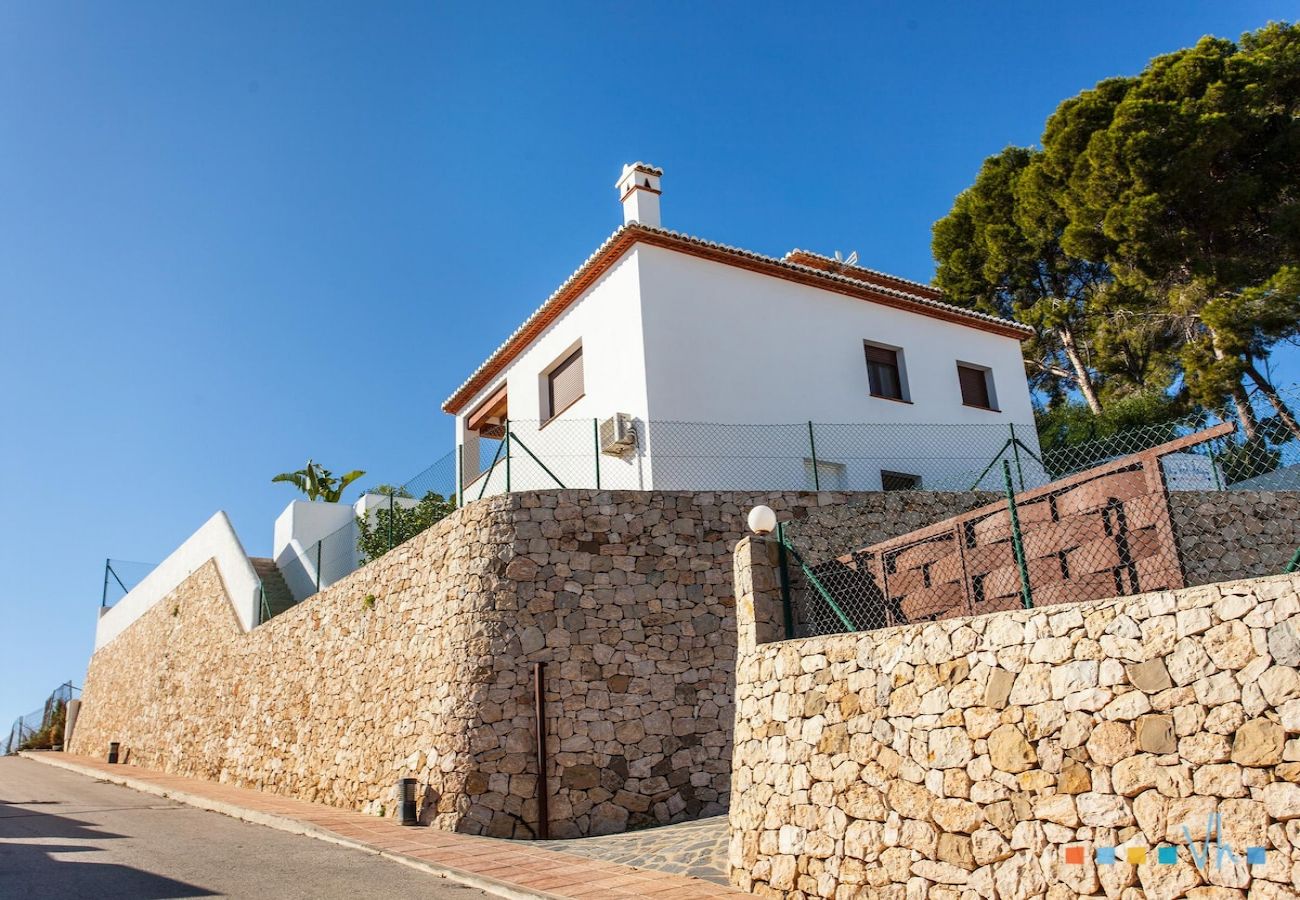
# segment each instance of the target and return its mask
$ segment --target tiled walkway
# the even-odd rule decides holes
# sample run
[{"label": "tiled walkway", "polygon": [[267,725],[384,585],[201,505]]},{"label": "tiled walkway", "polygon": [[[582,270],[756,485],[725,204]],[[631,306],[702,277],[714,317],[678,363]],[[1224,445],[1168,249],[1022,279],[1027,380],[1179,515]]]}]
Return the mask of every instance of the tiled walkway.
[{"label": "tiled walkway", "polygon": [[728,832],[726,815],[696,821],[608,836],[544,842],[536,845],[543,848],[640,868],[690,876],[726,886]]},{"label": "tiled walkway", "polygon": [[[717,820],[655,830],[685,836],[680,853],[661,837],[656,848],[653,830],[613,837],[536,844],[449,833],[428,828],[408,828],[380,818],[248,789],[60,753],[29,753],[29,758],[254,822],[368,850],[507,898],[651,898],[655,900],[705,900],[751,896],[713,880],[673,872],[701,871],[713,878],[719,873],[692,859],[716,858]],[[652,861],[670,867],[669,871],[646,868]],[[637,866],[619,860],[640,860]]]}]

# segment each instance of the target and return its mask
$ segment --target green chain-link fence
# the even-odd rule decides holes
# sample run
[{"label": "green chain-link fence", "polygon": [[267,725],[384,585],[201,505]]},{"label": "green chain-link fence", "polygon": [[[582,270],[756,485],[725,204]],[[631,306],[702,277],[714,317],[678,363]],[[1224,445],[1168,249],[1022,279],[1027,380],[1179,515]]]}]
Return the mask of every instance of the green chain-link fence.
[{"label": "green chain-link fence", "polygon": [[26,749],[49,749],[62,745],[67,703],[79,695],[80,689],[69,681],[61,685],[52,692],[40,708],[15,720],[5,741],[2,755],[9,755]]},{"label": "green chain-link fence", "polygon": [[155,568],[156,564],[110,559],[106,559],[101,597],[101,607],[109,608],[133,589]]},{"label": "green chain-link fence", "polygon": [[[1295,440],[1280,434],[1243,439],[1235,423],[1210,424],[1200,419],[1133,429],[1062,448],[1036,452],[1032,446],[1011,446],[987,467],[979,485],[995,475],[1002,483],[1002,500],[861,546],[842,543],[807,521],[784,523],[778,533],[795,633],[805,635],[857,630],[1180,587],[1249,574],[1269,574],[1282,571],[1300,536],[1300,495],[1283,492],[1300,489]],[[1053,480],[1045,482],[1021,477],[1028,456]]]},{"label": "green chain-link fence", "polygon": [[[371,490],[363,515],[327,535],[274,561],[294,590],[263,584],[263,621],[308,594],[324,588],[426,529],[457,505],[504,493],[572,488],[616,490],[878,491],[1007,491],[1033,491],[1087,469],[1182,438],[1220,423],[1212,415],[1200,415],[1180,421],[1140,427],[1065,443],[1060,435],[1039,436],[1034,423],[962,424],[858,423],[725,424],[605,419],[512,420],[486,429],[408,481]],[[1159,463],[1161,477],[1170,491],[1300,490],[1300,440],[1263,407],[1251,438],[1239,427],[1163,455]],[[110,560],[105,571],[104,606],[129,591],[152,567]],[[1002,604],[1005,571],[973,589]],[[1025,561],[1031,580],[1052,566],[1036,557]],[[1080,582],[1082,557],[1076,553],[1073,581]],[[1129,554],[1141,553],[1139,534],[1131,539]],[[1021,518],[1043,515],[1044,506],[1032,506]],[[1292,405],[1300,393],[1292,388],[1283,398]],[[1088,573],[1100,585],[1113,574]],[[1089,528],[1129,528],[1128,521]],[[845,577],[838,571],[825,574],[826,579]],[[977,551],[998,556],[1004,550]]]},{"label": "green chain-link fence", "polygon": [[[459,447],[459,488],[465,503],[498,493],[565,488],[685,490],[829,490],[842,491],[925,490],[936,491],[1003,490],[1001,462],[1009,462],[1016,490],[1031,489],[1114,458],[1147,449],[1223,422],[1208,412],[1176,421],[1092,434],[1086,438],[1053,432],[1040,436],[1034,423],[959,424],[798,422],[783,424],[734,424],[629,420],[626,441],[614,442],[607,419],[508,420]],[[1262,402],[1250,429],[1240,428],[1201,447],[1164,460],[1172,489],[1294,489],[1300,487],[1300,441],[1283,418]],[[1300,394],[1295,388],[1282,392],[1282,402],[1295,407]]]},{"label": "green chain-link fence", "polygon": [[[277,560],[278,568],[300,586],[310,584],[312,590],[319,591],[419,534],[452,511],[456,507],[457,453],[447,454],[415,476],[399,484],[380,485],[362,493],[367,502],[363,513],[326,536]],[[263,621],[279,611],[265,601],[262,616]]]}]

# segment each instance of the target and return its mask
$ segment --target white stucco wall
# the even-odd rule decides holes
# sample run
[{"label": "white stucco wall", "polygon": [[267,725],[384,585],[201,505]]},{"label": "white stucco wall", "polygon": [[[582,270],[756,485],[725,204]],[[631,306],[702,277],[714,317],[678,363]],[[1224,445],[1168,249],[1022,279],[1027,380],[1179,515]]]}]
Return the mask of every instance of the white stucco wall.
[{"label": "white stucco wall", "polygon": [[[495,443],[480,448],[464,428],[466,415],[506,383],[513,431],[568,486],[594,486],[592,420],[625,411],[636,418],[641,446],[627,461],[602,455],[602,487],[641,489],[803,489],[813,487],[808,421],[814,422],[821,489],[880,490],[882,470],[919,475],[925,488],[968,490],[1007,441],[1013,422],[1020,440],[1037,452],[1032,408],[1018,341],[979,329],[704,260],[681,252],[638,244],[509,365],[504,374],[472,399],[457,418],[457,441],[465,443],[465,501],[505,490],[505,466],[500,464],[483,480],[474,477],[490,464]],[[537,428],[544,411],[544,372],[582,341],[586,395],[551,424]],[[909,403],[870,395],[864,349],[865,341],[900,347]],[[957,362],[990,369],[997,412],[965,406],[961,401]],[[556,483],[518,446],[511,455],[511,489],[554,489]],[[1027,487],[1046,481],[1040,466],[1024,454],[1019,463]],[[1001,491],[1001,467],[994,467],[978,486]]]},{"label": "white stucco wall", "polygon": [[273,556],[295,600],[301,601],[317,592],[318,559],[320,572],[319,585],[323,589],[358,568],[354,506],[344,504],[293,500],[276,519],[274,530]]},{"label": "white stucco wall", "polygon": [[[503,374],[468,402],[457,418],[457,444],[465,444],[465,501],[477,499],[484,484],[475,477],[491,463],[493,445],[479,449],[472,433],[466,441],[465,418],[506,382],[512,431],[523,443],[512,451],[510,477],[512,490],[552,489],[558,486],[523,449],[531,449],[566,486],[591,487],[594,483],[595,439],[592,422],[623,411],[644,423],[646,412],[645,372],[637,269],[641,247],[631,249],[517,357]],[[582,342],[585,395],[549,424],[544,424],[546,383],[542,374]],[[608,488],[648,489],[647,463],[642,453],[625,458],[601,456],[601,485]],[[500,463],[490,474],[484,496],[505,490],[505,466]]]},{"label": "white stucco wall", "polygon": [[[818,461],[844,465],[842,488],[879,490],[881,469],[922,475],[924,487],[969,487],[958,473],[969,472],[972,480],[1008,439],[1008,423],[1017,423],[1017,436],[1037,452],[1031,403],[1018,341],[974,328],[715,263],[663,248],[640,246],[639,261],[649,420],[653,422],[769,423],[787,428],[714,430],[652,427],[649,440],[654,480],[674,486],[697,477],[712,487],[805,487],[808,471],[800,456],[808,447],[807,421],[819,423],[816,436]],[[869,389],[864,340],[901,348],[910,404],[871,396]],[[991,369],[998,412],[963,406],[956,368],[958,361]],[[1041,481],[1037,467],[1024,460],[1027,482]],[[996,470],[981,486],[1001,488],[1001,470]],[[747,462],[725,473],[727,455]],[[901,427],[865,428],[861,423]]]},{"label": "white stucco wall", "polygon": [[259,580],[226,514],[218,511],[138,584],[112,607],[103,612],[97,626],[95,646],[97,650],[109,642],[146,611],[172,591],[192,573],[209,560],[215,560],[241,625],[246,631],[256,625],[259,596]]}]

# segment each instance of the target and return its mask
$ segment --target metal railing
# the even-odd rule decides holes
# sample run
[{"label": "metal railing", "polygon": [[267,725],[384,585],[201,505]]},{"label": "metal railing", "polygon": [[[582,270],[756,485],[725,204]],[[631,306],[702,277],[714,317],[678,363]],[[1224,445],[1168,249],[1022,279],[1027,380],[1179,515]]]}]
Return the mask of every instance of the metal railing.
[{"label": "metal railing", "polygon": [[[291,591],[300,600],[327,587],[426,530],[456,508],[456,452],[447,454],[415,476],[399,484],[380,485],[363,493],[382,498],[377,504],[321,538],[281,556],[276,562]],[[266,606],[264,587],[263,620],[275,613]]]},{"label": "metal railing", "polygon": [[[458,493],[465,503],[502,493],[570,488],[684,490],[830,490],[851,492],[893,490],[962,491],[1003,489],[1002,460],[1009,462],[1017,491],[1033,488],[1111,459],[1150,448],[1226,421],[1211,413],[1200,413],[1178,420],[1107,432],[1099,428],[1085,438],[1051,431],[1040,436],[1035,423],[962,424],[797,422],[780,424],[736,424],[635,420],[633,444],[620,449],[603,446],[599,419],[507,420],[486,437],[458,447]],[[1172,489],[1300,489],[1300,440],[1261,405],[1254,437],[1241,428],[1196,452],[1166,461]],[[1300,394],[1292,387],[1282,397],[1294,406]]]},{"label": "metal railing", "polygon": [[111,607],[135,587],[151,572],[156,568],[156,564],[110,559],[105,559],[103,582],[101,597],[101,607],[106,608]]},{"label": "metal railing", "polygon": [[67,703],[80,693],[80,689],[69,680],[56,688],[46,699],[41,708],[15,720],[5,741],[2,755],[8,755],[30,749],[51,749],[62,745]]},{"label": "metal railing", "polygon": [[[1108,433],[1097,431],[1081,441],[1055,434],[1040,435],[1034,423],[963,424],[841,423],[731,424],[634,420],[625,446],[607,446],[599,419],[510,420],[476,440],[458,447],[411,479],[370,490],[387,498],[355,520],[275,560],[298,601],[324,588],[424,531],[460,504],[512,492],[576,488],[606,490],[759,491],[991,491],[1030,491],[1090,467],[1167,443],[1222,422],[1212,414],[1205,414]],[[1258,434],[1248,439],[1240,428],[1161,459],[1162,475],[1169,490],[1300,489],[1300,441],[1260,408]],[[105,567],[103,605],[108,606],[142,579],[152,566],[108,560]],[[263,584],[259,604],[261,621],[279,612]],[[1300,395],[1294,387],[1282,395],[1292,404]]]}]

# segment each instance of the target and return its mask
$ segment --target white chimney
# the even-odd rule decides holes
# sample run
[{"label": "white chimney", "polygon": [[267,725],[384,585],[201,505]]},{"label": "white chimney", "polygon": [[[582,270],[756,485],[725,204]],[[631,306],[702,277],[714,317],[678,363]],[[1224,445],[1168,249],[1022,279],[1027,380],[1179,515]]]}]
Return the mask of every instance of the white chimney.
[{"label": "white chimney", "polygon": [[662,169],[640,162],[624,165],[621,177],[616,184],[623,207],[625,224],[634,222],[653,227],[660,227],[660,180],[663,173]]}]

